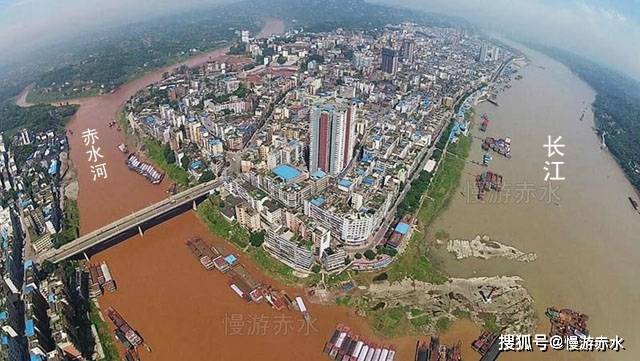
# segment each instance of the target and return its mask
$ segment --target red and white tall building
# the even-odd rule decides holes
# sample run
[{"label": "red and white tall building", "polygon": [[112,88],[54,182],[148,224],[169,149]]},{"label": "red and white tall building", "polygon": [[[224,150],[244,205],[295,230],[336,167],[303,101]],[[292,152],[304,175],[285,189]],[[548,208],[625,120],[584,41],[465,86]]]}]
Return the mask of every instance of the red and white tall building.
[{"label": "red and white tall building", "polygon": [[356,138],[355,127],[355,107],[347,102],[334,99],[330,101],[314,105],[311,111],[310,117],[311,121],[310,128],[310,155],[309,168],[311,173],[321,170],[327,174],[336,175],[340,173],[349,163],[353,157]]}]

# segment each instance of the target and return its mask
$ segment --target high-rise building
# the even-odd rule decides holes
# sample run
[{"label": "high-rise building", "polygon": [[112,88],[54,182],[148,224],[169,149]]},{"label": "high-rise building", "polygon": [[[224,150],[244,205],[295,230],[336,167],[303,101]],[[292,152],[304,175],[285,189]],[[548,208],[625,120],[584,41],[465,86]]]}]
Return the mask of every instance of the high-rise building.
[{"label": "high-rise building", "polygon": [[386,73],[390,74],[394,74],[397,70],[398,58],[397,52],[393,49],[389,48],[384,48],[382,51],[382,57],[381,70]]},{"label": "high-rise building", "polygon": [[401,50],[401,54],[404,61],[408,63],[412,63],[414,59],[415,45],[413,39],[407,39],[403,41],[403,42]]},{"label": "high-rise building", "polygon": [[315,105],[311,111],[310,140],[310,159],[309,163],[310,173],[314,173],[318,170],[334,175],[340,173],[348,164],[352,160],[355,143],[355,125],[354,116],[355,110],[354,106],[341,101],[333,100],[334,101]]},{"label": "high-rise building", "polygon": [[478,58],[478,62],[483,63],[487,61],[488,51],[486,43],[483,42],[480,48],[480,52]]}]

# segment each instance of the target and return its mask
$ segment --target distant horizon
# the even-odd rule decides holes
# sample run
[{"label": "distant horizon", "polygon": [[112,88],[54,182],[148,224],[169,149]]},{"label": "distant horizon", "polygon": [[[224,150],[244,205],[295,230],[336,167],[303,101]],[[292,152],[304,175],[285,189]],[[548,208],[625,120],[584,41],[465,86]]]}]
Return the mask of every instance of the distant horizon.
[{"label": "distant horizon", "polygon": [[530,0],[371,0],[375,3],[390,5],[396,5],[460,17],[486,31],[499,33],[514,40],[537,43],[569,51],[624,74],[640,82],[640,0],[613,1],[609,0],[544,0],[540,1]]},{"label": "distant horizon", "polygon": [[[488,33],[496,32],[515,41],[553,47],[571,52],[640,82],[640,27],[640,0],[617,2],[605,0],[563,0],[556,3],[551,1],[516,0],[520,7],[530,12],[530,16],[517,15],[525,10],[518,10],[511,0],[488,1],[484,0],[459,1],[425,0],[364,0],[369,3],[412,9],[459,18]],[[56,47],[71,45],[72,41],[107,31],[124,28],[130,25],[177,13],[190,12],[202,7],[208,7],[239,2],[243,0],[192,0],[178,5],[168,0],[142,0],[131,3],[120,0],[116,0],[106,3],[95,0],[57,0],[55,8],[48,2],[44,5],[42,0],[0,0],[0,51],[14,56],[4,56],[0,63],[0,68],[5,70],[38,53],[47,53]],[[534,23],[522,18],[533,18]]]}]

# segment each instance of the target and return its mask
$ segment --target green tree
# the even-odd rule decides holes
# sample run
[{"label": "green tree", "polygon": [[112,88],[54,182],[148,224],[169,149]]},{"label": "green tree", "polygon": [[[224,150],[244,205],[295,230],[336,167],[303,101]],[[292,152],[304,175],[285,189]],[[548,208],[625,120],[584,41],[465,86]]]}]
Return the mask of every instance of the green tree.
[{"label": "green tree", "polygon": [[188,170],[188,168],[191,162],[190,158],[186,155],[184,155],[181,160],[181,165],[183,169]]},{"label": "green tree", "polygon": [[369,249],[364,252],[365,259],[366,257],[368,260],[372,260],[376,257],[376,253],[373,250]]},{"label": "green tree", "polygon": [[277,59],[277,63],[282,65],[282,64],[286,63],[287,59],[287,57],[280,55]]},{"label": "green tree", "polygon": [[176,162],[175,154],[169,145],[165,145],[163,148],[163,153],[164,157],[168,164],[172,164]]},{"label": "green tree", "polygon": [[199,179],[199,182],[202,183],[208,182],[214,179],[215,177],[214,173],[211,170],[207,169],[202,174]]},{"label": "green tree", "polygon": [[311,269],[313,273],[319,273],[321,269],[320,265],[316,264],[314,264]]},{"label": "green tree", "polygon": [[255,247],[260,247],[264,241],[265,237],[265,235],[263,231],[259,231],[261,232],[252,232],[250,235],[249,240],[251,244]]}]

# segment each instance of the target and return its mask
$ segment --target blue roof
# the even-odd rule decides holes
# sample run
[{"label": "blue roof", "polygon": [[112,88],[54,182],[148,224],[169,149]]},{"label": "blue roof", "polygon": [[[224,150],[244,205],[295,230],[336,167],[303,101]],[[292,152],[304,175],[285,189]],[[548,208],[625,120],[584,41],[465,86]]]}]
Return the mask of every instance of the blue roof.
[{"label": "blue roof", "polygon": [[318,197],[316,198],[311,200],[311,203],[319,207],[323,204],[325,203],[325,199],[322,197]]},{"label": "blue roof", "polygon": [[297,177],[300,175],[300,171],[299,171],[295,168],[289,165],[285,164],[282,164],[277,166],[272,170],[275,175],[281,178],[286,182],[288,182]]},{"label": "blue roof", "polygon": [[225,257],[224,256],[224,260],[229,264],[233,264],[237,262],[237,258],[233,255],[229,255]]},{"label": "blue roof", "polygon": [[363,183],[370,186],[374,184],[375,182],[375,181],[372,177],[368,176],[363,179]]},{"label": "blue roof", "polygon": [[402,222],[399,222],[395,228],[395,231],[399,233],[404,235],[408,233],[410,229],[410,225],[406,223]]},{"label": "blue roof", "polygon": [[34,335],[35,333],[35,329],[33,319],[27,319],[25,323],[25,336],[30,337]]},{"label": "blue roof", "polygon": [[58,171],[58,161],[56,160],[52,160],[49,168],[48,173],[51,175],[56,174]]},{"label": "blue roof", "polygon": [[352,184],[352,182],[350,180],[343,178],[337,183],[341,186],[349,188]]},{"label": "blue roof", "polygon": [[0,313],[0,320],[6,320],[8,318],[8,314],[7,311],[3,311],[1,312]]},{"label": "blue roof", "polygon": [[39,355],[31,353],[30,354],[30,361],[42,361],[46,360],[43,355]]},{"label": "blue roof", "polygon": [[24,261],[24,268],[25,270],[30,269],[33,267],[33,261],[29,259],[28,259]]},{"label": "blue roof", "polygon": [[314,179],[320,179],[326,176],[327,174],[323,171],[320,169],[317,170],[317,171],[311,174],[311,177]]},{"label": "blue roof", "polygon": [[4,345],[8,345],[8,342],[9,340],[7,335],[2,335],[2,344]]},{"label": "blue roof", "polygon": [[201,160],[196,160],[191,163],[190,168],[194,170],[202,167],[203,163]]}]

